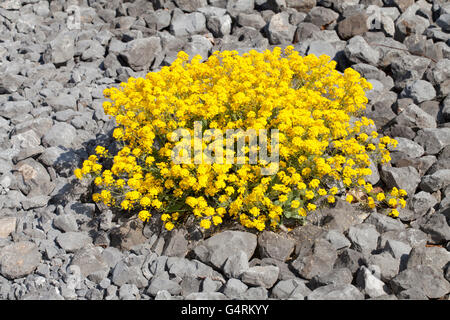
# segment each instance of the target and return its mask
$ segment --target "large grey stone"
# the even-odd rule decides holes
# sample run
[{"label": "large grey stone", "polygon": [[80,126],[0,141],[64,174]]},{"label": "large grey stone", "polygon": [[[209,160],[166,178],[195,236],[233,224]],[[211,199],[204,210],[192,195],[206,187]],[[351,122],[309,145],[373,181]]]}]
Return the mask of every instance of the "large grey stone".
[{"label": "large grey stone", "polygon": [[0,251],[0,274],[7,279],[16,279],[24,277],[33,272],[41,262],[41,255],[38,250],[36,245],[34,243],[26,241],[19,241],[21,242],[14,243],[4,247]]},{"label": "large grey stone", "polygon": [[241,277],[242,282],[248,285],[255,286],[260,286],[268,289],[272,287],[278,279],[279,268],[275,266],[254,266],[245,271],[244,272]]},{"label": "large grey stone", "polygon": [[307,299],[310,300],[363,300],[364,296],[356,287],[350,284],[340,285],[331,284],[329,285],[323,286],[316,289],[310,294],[308,295]]},{"label": "large grey stone", "polygon": [[194,248],[194,252],[199,259],[204,263],[211,264],[217,268],[222,268],[226,260],[240,250],[243,250],[246,254],[249,261],[256,248],[257,242],[257,237],[253,234],[240,231],[226,231],[221,233],[217,234],[206,240],[201,242]]},{"label": "large grey stone", "polygon": [[440,298],[450,292],[450,284],[443,276],[442,271],[434,267],[427,265],[419,265],[405,270],[400,273],[390,281],[391,286],[396,293],[405,290],[412,289],[416,289],[424,293],[429,298]]},{"label": "large grey stone", "polygon": [[274,233],[273,232],[265,231],[258,236],[258,243],[259,253],[262,259],[266,257],[277,259],[281,261],[286,261],[290,256],[294,250],[295,244],[294,240],[290,238]]}]

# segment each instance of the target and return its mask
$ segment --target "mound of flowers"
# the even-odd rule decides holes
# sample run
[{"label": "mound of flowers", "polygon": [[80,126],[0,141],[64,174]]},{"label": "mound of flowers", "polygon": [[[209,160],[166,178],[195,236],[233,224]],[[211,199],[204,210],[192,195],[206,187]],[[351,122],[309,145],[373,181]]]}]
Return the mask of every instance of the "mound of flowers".
[{"label": "mound of flowers", "polygon": [[368,208],[381,208],[393,216],[398,216],[397,206],[405,206],[406,191],[395,189],[386,193],[367,182],[367,178],[372,175],[371,164],[390,162],[389,149],[398,143],[387,136],[379,136],[371,120],[360,116],[368,101],[364,93],[372,88],[370,84],[350,67],[342,73],[335,70],[336,63],[327,56],[302,56],[290,46],[283,51],[279,48],[261,53],[254,51],[240,55],[235,51],[216,52],[202,63],[200,55],[190,58],[182,51],[172,65],[147,74],[146,78],[131,78],[119,88],[106,89],[103,94],[111,100],[103,104],[105,113],[115,118],[117,126],[112,135],[120,145],[119,151],[113,154],[104,146],[97,146],[95,151],[75,173],[77,178],[92,178],[98,192],[93,194],[93,200],[121,210],[136,212],[143,221],[148,221],[157,211],[168,231],[181,224],[192,215],[202,228],[208,229],[234,219],[246,227],[261,230],[300,223],[321,206],[333,206],[338,196],[350,202],[357,201]]}]

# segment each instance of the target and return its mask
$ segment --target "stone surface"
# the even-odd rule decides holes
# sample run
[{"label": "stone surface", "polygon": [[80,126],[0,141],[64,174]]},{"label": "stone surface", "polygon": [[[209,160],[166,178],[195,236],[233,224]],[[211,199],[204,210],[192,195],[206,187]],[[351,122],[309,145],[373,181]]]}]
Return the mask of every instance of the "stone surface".
[{"label": "stone surface", "polygon": [[0,274],[4,277],[10,279],[18,279],[27,276],[35,270],[41,261],[41,255],[38,250],[38,249],[34,243],[26,241],[21,241],[2,248],[0,252]]}]

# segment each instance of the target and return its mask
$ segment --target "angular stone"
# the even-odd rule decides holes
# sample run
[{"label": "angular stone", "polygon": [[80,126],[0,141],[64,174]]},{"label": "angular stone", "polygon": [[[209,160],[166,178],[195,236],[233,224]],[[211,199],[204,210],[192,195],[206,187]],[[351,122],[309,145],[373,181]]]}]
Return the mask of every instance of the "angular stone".
[{"label": "angular stone", "polygon": [[278,279],[279,268],[275,266],[256,266],[250,268],[243,273],[241,277],[242,282],[248,285],[255,286],[260,286],[268,289],[272,287]]},{"label": "angular stone", "polygon": [[258,246],[261,259],[267,257],[277,259],[281,261],[286,261],[290,256],[294,250],[295,244],[294,240],[275,233],[273,232],[265,231],[260,235],[258,237]]},{"label": "angular stone", "polygon": [[313,7],[308,13],[307,17],[305,18],[305,22],[310,22],[320,27],[325,26],[331,24],[336,21],[339,16],[339,14],[332,10],[327,8],[316,6],[318,7]]},{"label": "angular stone", "polygon": [[368,17],[365,12],[360,12],[362,13],[357,13],[345,19],[338,23],[337,30],[340,37],[345,40],[352,38],[354,36],[361,35],[368,31],[367,21]]},{"label": "angular stone", "polygon": [[297,28],[289,23],[289,14],[286,12],[282,12],[277,14],[272,17],[268,26],[269,39],[271,44],[278,44],[291,43],[294,37],[294,34]]},{"label": "angular stone", "polygon": [[413,140],[422,146],[427,154],[438,154],[445,146],[450,145],[450,128],[434,128],[436,129],[429,128],[425,128],[418,131],[416,138]]},{"label": "angular stone", "polygon": [[6,238],[12,233],[16,230],[16,226],[17,218],[15,217],[4,217],[0,218],[0,239],[2,238]]},{"label": "angular stone", "polygon": [[420,103],[426,101],[433,100],[436,96],[436,92],[432,84],[426,81],[422,80],[416,80],[407,85],[400,95],[402,97],[407,97],[412,98],[415,103]]},{"label": "angular stone", "polygon": [[21,278],[26,276],[33,272],[41,262],[41,255],[38,250],[36,245],[34,243],[26,241],[20,241],[4,247],[0,250],[0,274],[4,277],[11,280]]},{"label": "angular stone", "polygon": [[395,118],[395,122],[399,125],[414,128],[436,128],[436,119],[434,118],[415,104],[412,104],[403,109],[403,111]]},{"label": "angular stone", "polygon": [[223,272],[227,277],[232,278],[239,278],[243,273],[249,269],[249,264],[247,255],[244,251],[240,250],[236,253],[236,254],[229,257],[228,258],[225,263],[223,268]]},{"label": "angular stone", "polygon": [[352,244],[352,248],[360,252],[365,252],[370,253],[377,248],[379,235],[374,225],[364,223],[354,226],[350,227],[348,233],[348,237]]},{"label": "angular stone", "polygon": [[84,277],[94,276],[98,283],[103,279],[107,278],[110,268],[109,266],[103,257],[101,249],[92,245],[89,245],[76,251],[72,259],[71,264],[79,267],[82,275]]},{"label": "angular stone", "polygon": [[329,285],[323,286],[316,289],[310,294],[307,296],[308,300],[363,300],[364,296],[356,287],[350,284],[340,285],[331,284]]},{"label": "angular stone", "polygon": [[42,141],[43,145],[49,147],[56,147],[60,146],[70,148],[75,139],[77,134],[76,129],[72,125],[62,122],[58,122],[43,136]]},{"label": "angular stone", "polygon": [[407,264],[407,268],[412,268],[419,265],[428,265],[444,270],[447,265],[450,261],[450,252],[443,248],[439,247],[433,247],[421,247],[413,248],[409,255]]},{"label": "angular stone", "polygon": [[434,213],[424,223],[420,225],[420,229],[426,233],[430,235],[431,239],[436,243],[441,243],[450,240],[450,227],[445,216],[439,213]]},{"label": "angular stone", "polygon": [[389,189],[391,189],[394,187],[405,190],[409,196],[414,194],[416,189],[420,182],[420,176],[417,170],[413,167],[403,167],[399,168],[383,166],[381,170],[381,178],[386,184]]},{"label": "angular stone", "polygon": [[276,299],[288,299],[294,294],[301,293],[303,297],[311,293],[311,290],[306,286],[305,281],[297,278],[296,279],[292,279],[280,281],[272,288],[271,293],[272,297]]},{"label": "angular stone", "polygon": [[416,193],[411,200],[411,206],[416,218],[422,216],[427,213],[430,208],[434,207],[437,203],[437,202],[436,198],[431,195],[430,193],[422,191],[421,191],[417,193]]},{"label": "angular stone", "polygon": [[82,248],[91,243],[92,243],[92,238],[87,235],[87,234],[80,232],[68,232],[60,234],[56,239],[56,243],[57,242],[59,246],[67,252],[74,252]]},{"label": "angular stone", "polygon": [[337,268],[324,275],[319,275],[312,278],[309,284],[314,289],[318,287],[332,284],[339,285],[344,285],[349,284],[353,281],[353,277],[352,273],[349,269],[345,268]]},{"label": "angular stone", "polygon": [[359,271],[356,278],[356,282],[359,288],[361,288],[365,293],[367,295],[371,298],[376,298],[390,293],[390,291],[386,284],[378,278],[372,274],[372,272],[366,267],[362,266]]},{"label": "angular stone", "polygon": [[409,268],[403,271],[390,281],[391,286],[396,293],[405,290],[412,289],[416,289],[424,293],[429,298],[440,298],[450,292],[450,284],[443,276],[442,271],[434,267],[427,265],[418,265],[412,268]]},{"label": "angular stone", "polygon": [[431,193],[444,188],[449,185],[450,185],[450,169],[441,169],[443,170],[438,170],[432,174],[423,176],[420,184],[420,188],[425,191]]},{"label": "angular stone", "polygon": [[182,37],[195,34],[198,34],[206,30],[206,19],[204,15],[200,12],[196,12],[185,14],[178,10],[174,10],[170,27],[172,33],[177,37]]},{"label": "angular stone", "polygon": [[157,37],[151,37],[147,38],[137,39],[131,41],[127,43],[124,51],[120,55],[124,60],[134,71],[138,71],[147,70],[152,64],[156,57],[162,51],[161,44],[161,40]]},{"label": "angular stone", "polygon": [[206,240],[201,242],[194,248],[194,252],[196,255],[202,262],[211,264],[217,268],[222,268],[226,260],[233,255],[239,250],[243,250],[247,255],[248,260],[250,259],[256,249],[257,241],[257,237],[253,234],[240,231],[226,231],[221,233],[217,234]]},{"label": "angular stone", "polygon": [[292,268],[296,270],[300,276],[306,279],[310,279],[317,275],[321,275],[329,273],[332,269],[337,257],[336,251],[330,243],[324,239],[317,239],[314,244],[310,253],[299,257],[291,263]]},{"label": "angular stone", "polygon": [[366,41],[365,41],[363,37],[359,36],[354,36],[356,37],[351,38],[348,43],[344,51],[346,56],[351,62],[358,63],[366,63],[374,65],[377,65],[379,58],[379,54],[377,50],[372,49]]}]

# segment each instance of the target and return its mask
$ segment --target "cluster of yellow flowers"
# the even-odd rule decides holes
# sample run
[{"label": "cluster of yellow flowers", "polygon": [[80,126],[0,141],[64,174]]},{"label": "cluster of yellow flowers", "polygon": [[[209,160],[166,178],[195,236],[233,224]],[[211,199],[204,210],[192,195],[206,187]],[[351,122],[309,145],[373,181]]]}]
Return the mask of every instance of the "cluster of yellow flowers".
[{"label": "cluster of yellow flowers", "polygon": [[[93,195],[93,200],[126,210],[135,210],[143,221],[147,221],[155,210],[160,212],[166,228],[170,230],[192,213],[202,228],[207,229],[228,219],[235,219],[246,227],[262,230],[291,221],[301,220],[323,202],[333,204],[336,196],[345,195],[348,190],[358,188],[370,194],[373,188],[364,178],[373,174],[369,168],[371,161],[386,163],[390,161],[388,146],[395,147],[397,142],[386,136],[380,137],[373,129],[373,121],[360,116],[367,102],[365,91],[371,88],[371,84],[350,68],[341,73],[335,70],[336,63],[327,56],[302,56],[290,46],[283,51],[279,48],[261,53],[253,50],[240,56],[236,51],[215,52],[206,62],[200,63],[201,56],[194,56],[190,62],[186,53],[180,52],[172,65],[147,74],[146,78],[131,78],[119,88],[106,89],[103,94],[112,101],[103,103],[105,113],[115,117],[118,126],[112,135],[121,143],[121,150],[113,156],[102,146],[96,147],[96,155],[91,155],[74,174],[80,179],[87,175],[93,178],[100,192]],[[177,144],[171,140],[171,135],[177,128],[186,128],[193,137],[195,121],[201,121],[206,129],[278,129],[279,133],[279,171],[272,175],[261,175],[261,168],[268,164],[260,160],[255,164],[249,164],[249,147],[244,147],[246,163],[211,162],[178,164],[171,162],[172,151]],[[384,203],[392,208],[391,215],[399,215],[395,208],[397,204],[404,205],[404,191],[395,190],[387,198],[383,192],[365,199],[369,207]],[[111,168],[102,172],[101,158],[113,159]],[[209,147],[203,140],[202,149]]]}]

